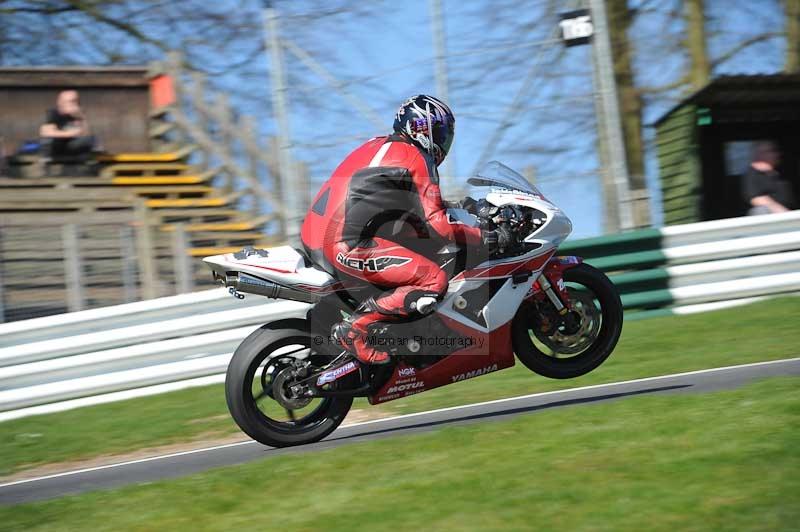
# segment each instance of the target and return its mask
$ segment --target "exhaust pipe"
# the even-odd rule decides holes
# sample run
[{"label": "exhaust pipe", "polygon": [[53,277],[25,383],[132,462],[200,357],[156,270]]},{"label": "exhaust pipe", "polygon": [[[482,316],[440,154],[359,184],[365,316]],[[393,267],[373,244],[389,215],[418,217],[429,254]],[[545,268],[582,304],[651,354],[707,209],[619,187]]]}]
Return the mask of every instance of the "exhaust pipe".
[{"label": "exhaust pipe", "polygon": [[253,294],[275,299],[281,299],[298,301],[308,303],[317,303],[322,298],[318,295],[313,293],[287,287],[240,272],[234,276],[229,275],[225,277],[225,286],[232,287],[239,292]]}]

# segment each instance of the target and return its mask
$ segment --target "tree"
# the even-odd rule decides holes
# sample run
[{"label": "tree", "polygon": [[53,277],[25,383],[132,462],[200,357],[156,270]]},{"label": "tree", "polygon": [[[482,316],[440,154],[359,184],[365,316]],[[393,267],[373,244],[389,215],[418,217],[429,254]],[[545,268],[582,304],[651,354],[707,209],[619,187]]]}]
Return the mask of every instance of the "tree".
[{"label": "tree", "polygon": [[[643,196],[642,191],[646,190],[644,154],[644,142],[642,132],[642,120],[643,100],[635,80],[633,60],[633,47],[630,40],[629,31],[635,14],[628,6],[627,0],[608,0],[607,5],[609,28],[614,59],[614,74],[616,79],[628,170],[630,178],[629,187],[635,198]],[[642,226],[650,224],[648,209],[634,204],[634,226]]]},{"label": "tree", "polygon": [[800,72],[800,0],[785,0],[786,36],[787,43],[785,69],[788,72]]},{"label": "tree", "polygon": [[685,0],[685,6],[687,34],[685,45],[689,57],[688,78],[691,89],[696,91],[702,88],[709,82],[711,75],[711,67],[708,56],[705,27],[705,11],[704,0]]}]

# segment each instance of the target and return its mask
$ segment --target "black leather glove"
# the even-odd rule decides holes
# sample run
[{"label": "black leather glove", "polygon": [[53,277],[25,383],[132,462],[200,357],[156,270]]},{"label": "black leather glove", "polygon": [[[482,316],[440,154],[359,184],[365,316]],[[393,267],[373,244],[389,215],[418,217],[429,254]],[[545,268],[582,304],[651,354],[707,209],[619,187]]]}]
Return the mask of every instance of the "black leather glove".
[{"label": "black leather glove", "polygon": [[483,201],[476,205],[477,209],[476,213],[479,218],[490,219],[497,214],[499,210],[497,207],[482,200]]},{"label": "black leather glove", "polygon": [[514,242],[514,236],[510,229],[505,226],[501,225],[492,230],[482,231],[482,237],[483,245],[490,254],[493,254],[498,252],[503,252],[511,246]]},{"label": "black leather glove", "polygon": [[472,214],[477,214],[477,201],[470,196],[466,196],[460,203],[462,208],[466,210]]}]

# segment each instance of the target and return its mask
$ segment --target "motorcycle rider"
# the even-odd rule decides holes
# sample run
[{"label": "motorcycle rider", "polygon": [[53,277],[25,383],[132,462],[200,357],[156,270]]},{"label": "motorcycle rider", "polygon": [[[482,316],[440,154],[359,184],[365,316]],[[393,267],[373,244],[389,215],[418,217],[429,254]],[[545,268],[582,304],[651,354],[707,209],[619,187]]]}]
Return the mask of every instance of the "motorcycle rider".
[{"label": "motorcycle rider", "polygon": [[[437,168],[444,160],[453,141],[455,117],[449,107],[439,99],[426,95],[416,95],[401,104],[395,116],[392,134],[371,139],[348,155],[319,190],[304,220],[300,236],[306,251],[315,261],[342,279],[356,279],[379,288],[382,294],[365,299],[350,317],[333,327],[332,337],[364,364],[384,364],[390,361],[389,355],[369,344],[368,326],[432,312],[447,288],[447,275],[436,263],[412,247],[415,239],[436,237],[469,245],[482,245],[490,251],[507,247],[513,238],[507,229],[482,230],[449,220],[440,192]],[[396,224],[399,220],[408,223],[415,234],[410,237],[397,235]]]}]

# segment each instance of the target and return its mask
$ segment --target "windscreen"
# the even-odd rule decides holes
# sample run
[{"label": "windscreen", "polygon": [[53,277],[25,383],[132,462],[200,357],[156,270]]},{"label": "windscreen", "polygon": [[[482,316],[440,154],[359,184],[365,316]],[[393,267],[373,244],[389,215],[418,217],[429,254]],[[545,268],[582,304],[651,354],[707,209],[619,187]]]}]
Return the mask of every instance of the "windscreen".
[{"label": "windscreen", "polygon": [[491,161],[484,166],[475,176],[468,179],[467,182],[471,185],[477,187],[496,187],[536,194],[542,196],[541,192],[523,176],[512,169],[497,161]]}]

